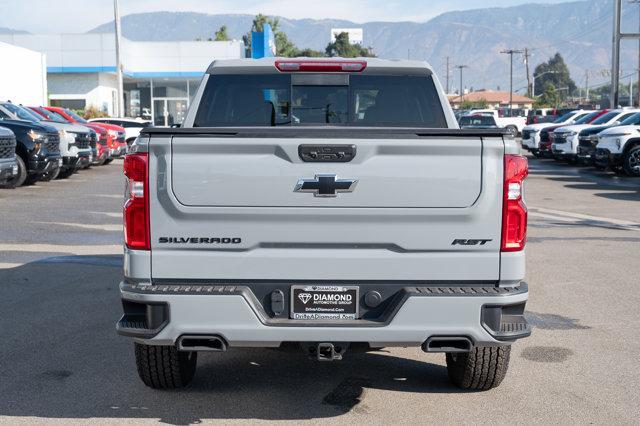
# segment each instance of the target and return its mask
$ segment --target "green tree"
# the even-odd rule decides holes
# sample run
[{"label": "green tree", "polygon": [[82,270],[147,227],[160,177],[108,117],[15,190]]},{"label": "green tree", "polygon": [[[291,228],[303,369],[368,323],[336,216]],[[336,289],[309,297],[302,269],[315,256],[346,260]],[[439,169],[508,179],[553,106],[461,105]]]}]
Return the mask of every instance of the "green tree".
[{"label": "green tree", "polygon": [[228,41],[229,37],[227,33],[227,27],[226,25],[222,25],[219,29],[219,30],[215,32],[215,41]]},{"label": "green tree", "polygon": [[557,53],[546,62],[537,65],[534,71],[534,78],[536,78],[536,87],[534,95],[541,95],[546,91],[547,83],[551,83],[558,92],[558,96],[561,97],[573,95],[576,91],[577,87],[575,83],[571,78],[569,70],[562,56]]},{"label": "green tree", "polygon": [[324,57],[326,56],[324,52],[315,50],[308,48],[304,48],[306,49],[299,50],[297,51],[295,56],[304,57]]},{"label": "green tree", "polygon": [[327,45],[325,52],[327,56],[331,57],[335,57],[335,56],[347,58],[362,57],[375,57],[370,48],[366,48],[359,45],[350,43],[348,33],[342,32],[336,36],[335,40]]},{"label": "green tree", "polygon": [[285,33],[280,30],[279,18],[271,17],[261,14],[259,14],[254,17],[250,31],[242,37],[248,52],[251,48],[251,32],[263,32],[265,24],[269,24],[274,34],[276,49],[276,56],[293,57],[297,55],[298,50],[294,44],[290,41]]},{"label": "green tree", "polygon": [[546,82],[544,87],[544,91],[541,95],[536,101],[536,107],[557,107],[560,105],[561,101],[560,95],[555,85],[550,82]]}]

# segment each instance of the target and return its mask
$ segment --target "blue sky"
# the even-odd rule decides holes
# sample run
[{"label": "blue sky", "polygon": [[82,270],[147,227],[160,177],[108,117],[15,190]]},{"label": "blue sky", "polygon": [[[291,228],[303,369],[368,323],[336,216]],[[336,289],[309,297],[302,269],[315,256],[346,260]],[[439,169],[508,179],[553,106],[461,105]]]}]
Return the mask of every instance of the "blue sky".
[{"label": "blue sky", "polygon": [[[214,14],[222,13],[247,14],[263,13],[294,18],[329,18],[346,19],[357,22],[378,21],[402,21],[406,20],[422,22],[447,11],[489,7],[505,7],[528,3],[560,3],[568,0],[487,0],[481,1],[465,0],[262,0],[120,0],[121,14],[126,14],[150,11],[193,11]],[[26,30],[35,33],[84,32],[111,19],[113,11],[113,0],[0,0],[0,27]]]}]

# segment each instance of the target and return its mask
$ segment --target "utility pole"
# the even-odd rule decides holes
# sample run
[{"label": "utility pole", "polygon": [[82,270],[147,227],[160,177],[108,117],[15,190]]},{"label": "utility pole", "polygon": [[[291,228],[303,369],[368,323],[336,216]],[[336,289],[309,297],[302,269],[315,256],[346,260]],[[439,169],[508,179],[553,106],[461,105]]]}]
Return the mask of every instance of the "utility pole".
[{"label": "utility pole", "polygon": [[468,68],[470,68],[468,66],[464,65],[458,65],[454,67],[458,69],[459,69],[460,77],[460,103],[461,101],[461,104],[464,99],[463,79],[463,69]]},{"label": "utility pole", "polygon": [[[612,108],[619,106],[619,90],[620,68],[620,43],[621,39],[636,39],[640,40],[640,31],[637,33],[621,33],[621,18],[622,0],[614,0],[613,40],[611,78],[611,86],[610,103]],[[633,1],[629,3],[637,3],[637,1]]]},{"label": "utility pole", "polygon": [[446,58],[446,92],[448,95],[450,88],[449,82],[450,72],[450,58],[448,55]]},{"label": "utility pole", "polygon": [[529,61],[530,54],[528,48],[524,48],[524,59],[526,71],[527,83],[527,93],[528,97],[532,97],[533,95],[532,88],[532,84],[530,76]]},{"label": "utility pole", "polygon": [[619,71],[620,55],[619,51],[620,43],[621,9],[621,0],[614,0],[613,36],[612,57],[611,80],[610,108],[616,108],[619,103]]},{"label": "utility pole", "polygon": [[590,72],[587,68],[587,70],[585,70],[585,78],[586,94],[585,92],[586,98],[586,103],[589,103],[589,82]]},{"label": "utility pole", "polygon": [[[638,80],[637,89],[638,105],[640,108],[640,39],[639,37],[638,56]],[[639,9],[639,34],[640,32],[640,0],[633,0],[633,4],[634,3],[639,6],[638,11]]]},{"label": "utility pole", "polygon": [[125,114],[124,109],[123,82],[123,78],[121,56],[121,22],[119,8],[119,0],[114,0],[114,10],[115,32],[115,43],[116,63],[117,85],[117,112],[116,116],[124,117]]},{"label": "utility pole", "polygon": [[512,49],[508,49],[500,52],[504,54],[509,54],[510,58],[510,87],[509,100],[510,98],[509,105],[509,117],[512,117],[513,99],[513,55],[523,53],[523,50]]}]

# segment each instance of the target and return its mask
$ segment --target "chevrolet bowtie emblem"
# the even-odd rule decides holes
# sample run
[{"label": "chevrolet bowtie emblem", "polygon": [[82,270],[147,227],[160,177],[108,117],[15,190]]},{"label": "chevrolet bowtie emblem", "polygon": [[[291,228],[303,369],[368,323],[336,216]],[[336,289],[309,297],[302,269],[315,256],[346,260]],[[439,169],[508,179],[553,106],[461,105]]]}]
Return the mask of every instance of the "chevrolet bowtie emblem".
[{"label": "chevrolet bowtie emblem", "polygon": [[297,183],[294,189],[294,192],[299,192],[312,193],[317,197],[336,197],[337,193],[342,193],[353,192],[359,180],[349,179],[340,179],[334,174],[316,174],[314,179],[300,179]]}]

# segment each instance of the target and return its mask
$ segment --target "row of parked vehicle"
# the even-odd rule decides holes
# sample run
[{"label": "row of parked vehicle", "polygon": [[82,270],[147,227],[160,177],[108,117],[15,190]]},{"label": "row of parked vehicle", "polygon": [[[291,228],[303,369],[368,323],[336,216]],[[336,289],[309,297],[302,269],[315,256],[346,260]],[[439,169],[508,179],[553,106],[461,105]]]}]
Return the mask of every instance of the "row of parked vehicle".
[{"label": "row of parked vehicle", "polygon": [[573,110],[572,109],[541,108],[528,110],[524,109],[516,109],[500,108],[498,109],[484,109],[458,110],[455,112],[457,120],[462,128],[504,128],[508,134],[514,137],[521,134],[525,126],[533,124],[551,123]]},{"label": "row of parked vehicle", "polygon": [[86,120],[67,108],[17,105],[8,101],[0,103],[0,186],[12,188],[41,181],[67,178],[79,170],[94,166],[104,165],[125,154],[128,146],[133,142],[143,128],[152,125],[148,122],[134,119],[100,118]]},{"label": "row of parked vehicle", "polygon": [[526,126],[522,132],[522,147],[537,157],[545,157],[568,162],[594,166],[601,169],[612,169],[614,173],[640,177],[640,109],[628,108],[618,109],[588,110],[579,109],[568,112],[551,123],[539,123]]}]

